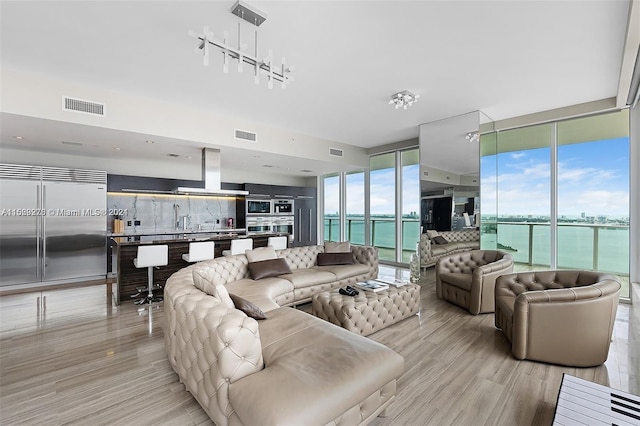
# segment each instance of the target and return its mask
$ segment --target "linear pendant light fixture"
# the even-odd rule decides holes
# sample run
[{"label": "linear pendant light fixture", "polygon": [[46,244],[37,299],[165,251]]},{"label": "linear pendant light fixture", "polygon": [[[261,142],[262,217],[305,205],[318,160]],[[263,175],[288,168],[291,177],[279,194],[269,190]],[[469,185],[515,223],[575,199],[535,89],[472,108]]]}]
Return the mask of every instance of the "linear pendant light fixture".
[{"label": "linear pendant light fixture", "polygon": [[[273,88],[273,82],[277,81],[281,83],[282,88],[285,88],[288,82],[293,80],[292,72],[294,68],[284,64],[286,59],[282,58],[280,67],[273,64],[272,51],[268,49],[268,56],[260,61],[258,51],[258,28],[266,19],[266,15],[262,12],[243,1],[238,0],[230,12],[239,17],[237,47],[230,45],[228,33],[224,31],[223,41],[215,40],[212,32],[205,26],[202,35],[190,30],[187,34],[199,40],[196,52],[202,49],[204,66],[209,66],[209,50],[211,46],[218,48],[223,53],[223,72],[228,74],[229,64],[232,60],[237,61],[238,72],[243,72],[243,64],[247,64],[253,69],[255,85],[260,83],[260,73],[266,74],[269,88]],[[241,20],[245,21],[255,26],[255,52],[253,56],[246,52],[247,44],[242,42],[241,35]]]}]

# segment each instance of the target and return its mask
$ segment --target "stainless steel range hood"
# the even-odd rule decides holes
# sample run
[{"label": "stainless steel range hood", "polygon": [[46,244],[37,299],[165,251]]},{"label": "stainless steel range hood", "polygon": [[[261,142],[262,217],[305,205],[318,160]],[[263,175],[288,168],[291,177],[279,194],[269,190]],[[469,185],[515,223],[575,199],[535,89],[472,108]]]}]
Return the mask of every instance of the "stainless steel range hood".
[{"label": "stainless steel range hood", "polygon": [[225,190],[221,189],[221,157],[220,150],[209,148],[202,148],[202,180],[204,183],[204,188],[177,187],[173,193],[184,195],[208,195],[229,196],[248,195],[248,191],[240,190]]}]

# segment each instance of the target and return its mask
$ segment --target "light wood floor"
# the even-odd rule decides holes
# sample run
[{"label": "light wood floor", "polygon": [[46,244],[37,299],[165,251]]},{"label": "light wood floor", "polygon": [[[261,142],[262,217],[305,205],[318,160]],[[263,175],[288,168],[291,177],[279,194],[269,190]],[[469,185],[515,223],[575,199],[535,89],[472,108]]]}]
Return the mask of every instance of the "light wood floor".
[{"label": "light wood floor", "polygon": [[[163,344],[163,305],[141,308],[130,303],[114,306],[105,284],[79,288],[3,296],[0,300],[0,424],[63,425],[132,425],[155,424],[175,425],[212,424],[204,412],[179,382],[167,361]],[[435,297],[432,267],[427,272],[422,289],[422,308],[420,314],[370,336],[405,356],[406,369],[399,381],[396,401],[387,409],[387,417],[374,420],[374,425],[551,425],[559,385],[563,372],[640,395],[640,322],[637,305],[620,305],[608,362],[597,368],[567,368],[513,359],[505,338],[493,325],[493,314],[474,316]]]}]

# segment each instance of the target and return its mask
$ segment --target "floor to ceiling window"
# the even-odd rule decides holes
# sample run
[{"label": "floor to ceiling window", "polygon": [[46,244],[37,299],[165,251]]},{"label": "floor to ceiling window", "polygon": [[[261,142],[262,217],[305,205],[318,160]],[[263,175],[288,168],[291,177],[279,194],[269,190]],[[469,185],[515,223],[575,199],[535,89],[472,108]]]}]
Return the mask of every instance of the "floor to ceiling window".
[{"label": "floor to ceiling window", "polygon": [[395,224],[396,214],[396,152],[391,152],[386,154],[371,156],[370,161],[370,243],[379,249],[379,258],[383,260],[396,261],[396,228]]},{"label": "floor to ceiling window", "polygon": [[323,177],[323,190],[324,198],[323,202],[324,210],[324,241],[340,241],[340,219],[339,215],[340,209],[340,178],[339,174],[331,174]]},{"label": "floor to ceiling window", "polygon": [[617,112],[498,132],[486,140],[481,149],[482,232],[481,243],[483,248],[497,248],[511,252],[516,262],[515,270],[549,268],[598,270],[616,274],[624,286],[620,296],[629,297],[629,126],[628,110]]},{"label": "floor to ceiling window", "polygon": [[419,240],[420,232],[420,193],[419,148],[400,152],[401,158],[401,178],[402,198],[401,233],[402,243],[401,263],[409,263],[411,253],[414,253]]},{"label": "floor to ceiling window", "polygon": [[346,173],[345,177],[346,183],[346,198],[345,202],[346,216],[346,224],[345,235],[347,240],[354,244],[366,244],[365,233],[365,171],[355,171]]},{"label": "floor to ceiling window", "polygon": [[[628,111],[558,122],[557,166],[558,170],[558,268],[598,270],[619,275],[622,281],[628,283],[629,260],[629,123]],[[623,287],[622,295],[628,297],[628,287]]]},{"label": "floor to ceiling window", "polygon": [[497,136],[497,198],[498,202],[497,231],[497,248],[511,252],[516,262],[547,267],[551,266],[550,239],[551,207],[550,203],[551,173],[551,162],[550,158],[553,130],[553,124],[542,125],[499,132]]},{"label": "floor to ceiling window", "polygon": [[409,263],[411,253],[415,253],[420,231],[419,211],[420,205],[419,162],[419,148],[395,151],[370,157],[370,171],[358,170],[328,175],[321,177],[323,207],[324,241],[334,241],[347,240],[355,244],[367,244],[377,247],[380,260],[395,263]]}]

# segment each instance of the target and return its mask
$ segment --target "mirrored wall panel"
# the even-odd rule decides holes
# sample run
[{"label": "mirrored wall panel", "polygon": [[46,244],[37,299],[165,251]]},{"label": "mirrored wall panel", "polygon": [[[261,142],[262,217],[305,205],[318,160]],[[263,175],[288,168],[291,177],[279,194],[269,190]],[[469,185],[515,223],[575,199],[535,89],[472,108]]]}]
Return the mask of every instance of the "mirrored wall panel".
[{"label": "mirrored wall panel", "polygon": [[472,112],[420,125],[420,193],[421,203],[420,222],[422,230],[451,231],[478,228],[480,218],[480,138],[493,132],[493,121],[480,111]]}]

